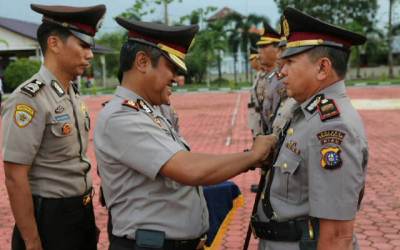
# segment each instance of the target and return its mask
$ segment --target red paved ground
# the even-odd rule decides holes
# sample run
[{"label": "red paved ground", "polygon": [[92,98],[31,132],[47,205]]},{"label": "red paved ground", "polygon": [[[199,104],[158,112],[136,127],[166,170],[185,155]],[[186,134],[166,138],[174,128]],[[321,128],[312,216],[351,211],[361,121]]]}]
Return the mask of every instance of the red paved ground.
[{"label": "red paved ground", "polygon": [[[386,110],[372,111],[364,110],[360,112],[365,122],[368,135],[370,150],[370,159],[366,193],[361,211],[358,215],[356,225],[356,232],[363,250],[376,249],[400,249],[400,174],[397,168],[400,164],[400,160],[396,156],[399,148],[400,134],[398,127],[400,123],[400,110]],[[192,146],[193,150],[198,152],[219,153],[237,152],[249,147],[251,142],[250,134],[246,126],[247,116],[246,107],[248,94],[243,92],[233,93],[214,93],[178,94],[173,97],[173,103],[180,116],[181,132]],[[245,199],[245,206],[239,209],[229,227],[220,249],[239,250],[242,245],[254,197],[249,190],[250,185],[258,181],[258,172],[249,172],[233,179],[240,187]],[[13,220],[9,207],[6,190],[5,191],[3,168],[0,167],[0,228],[0,250],[10,249],[10,236]],[[348,90],[352,97],[361,99],[400,98],[400,88],[390,87],[383,87],[379,88],[353,88]],[[102,230],[99,249],[107,249],[108,244],[105,232],[106,214],[105,210],[99,206],[96,198],[95,204],[97,224]],[[92,121],[95,121],[95,117],[100,108],[100,103],[110,97],[104,96],[100,97],[87,97],[86,101],[91,112]],[[232,113],[238,100],[239,107],[235,126],[230,130]],[[232,134],[232,142],[231,146],[225,146],[226,138]],[[92,143],[89,148],[89,155],[95,165]],[[256,249],[256,241],[253,240],[249,249]],[[99,180],[94,175],[94,184],[97,188]]]}]

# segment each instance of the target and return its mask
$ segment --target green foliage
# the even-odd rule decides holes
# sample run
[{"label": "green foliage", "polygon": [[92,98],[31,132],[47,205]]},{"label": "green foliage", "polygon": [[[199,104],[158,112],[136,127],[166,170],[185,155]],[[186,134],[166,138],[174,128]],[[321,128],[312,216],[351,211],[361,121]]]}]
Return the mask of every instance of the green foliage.
[{"label": "green foliage", "polygon": [[[116,32],[107,33],[103,34],[96,42],[97,44],[107,46],[105,47],[111,48],[116,52],[109,54],[105,54],[106,61],[107,77],[116,77],[118,72],[119,66],[119,52],[121,48],[123,43],[126,39],[126,33],[121,31],[114,31]],[[94,68],[101,69],[100,59],[99,57],[95,57],[94,62],[93,60]]]},{"label": "green foliage", "polygon": [[127,9],[127,10],[120,14],[120,16],[126,18],[126,19],[141,20],[143,16],[154,13],[155,9],[153,8],[149,8],[150,4],[148,0],[136,0],[133,5],[133,6]]},{"label": "green foliage", "polygon": [[7,67],[4,73],[5,86],[7,87],[7,90],[12,90],[16,88],[21,84],[28,79],[37,72],[39,71],[41,63],[38,61],[31,60],[24,58],[23,58],[10,63]]}]

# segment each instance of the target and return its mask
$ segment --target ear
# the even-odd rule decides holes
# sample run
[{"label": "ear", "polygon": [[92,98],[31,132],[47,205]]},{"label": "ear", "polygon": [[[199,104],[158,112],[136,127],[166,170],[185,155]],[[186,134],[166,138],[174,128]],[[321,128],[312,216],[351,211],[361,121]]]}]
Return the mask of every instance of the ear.
[{"label": "ear", "polygon": [[63,44],[62,40],[58,37],[53,35],[50,35],[47,40],[47,50],[49,50],[56,54],[58,54],[59,53],[61,49],[61,45]]},{"label": "ear", "polygon": [[318,68],[317,77],[316,75],[317,80],[322,81],[329,77],[332,71],[332,64],[330,60],[326,57],[322,57],[324,58],[320,58],[317,62],[317,67],[320,67]]},{"label": "ear", "polygon": [[144,73],[146,72],[148,67],[151,63],[150,59],[146,53],[142,51],[138,51],[140,52],[137,52],[134,63],[134,67],[140,72]]}]

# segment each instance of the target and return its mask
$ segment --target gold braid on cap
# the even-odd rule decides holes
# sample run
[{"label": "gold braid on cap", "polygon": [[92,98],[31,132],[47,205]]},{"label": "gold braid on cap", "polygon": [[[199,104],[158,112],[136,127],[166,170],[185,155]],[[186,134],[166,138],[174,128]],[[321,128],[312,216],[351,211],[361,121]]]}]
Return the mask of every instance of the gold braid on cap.
[{"label": "gold braid on cap", "polygon": [[158,43],[157,46],[162,50],[179,58],[183,60],[184,60],[185,56],[185,54],[179,51],[164,44],[160,43]]},{"label": "gold braid on cap", "polygon": [[298,47],[305,46],[312,46],[324,44],[324,40],[320,39],[315,39],[313,40],[304,40],[289,42],[287,43],[286,48]]}]

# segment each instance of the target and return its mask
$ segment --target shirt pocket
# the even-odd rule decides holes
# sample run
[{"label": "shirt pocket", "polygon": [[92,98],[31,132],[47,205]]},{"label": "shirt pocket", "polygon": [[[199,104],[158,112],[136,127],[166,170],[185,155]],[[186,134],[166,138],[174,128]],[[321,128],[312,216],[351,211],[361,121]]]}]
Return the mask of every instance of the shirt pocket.
[{"label": "shirt pocket", "polygon": [[48,137],[45,142],[46,146],[46,152],[62,157],[70,157],[74,156],[79,155],[80,145],[77,136],[76,128],[71,120],[67,122],[55,122],[48,125],[49,132]]},{"label": "shirt pocket", "polygon": [[273,180],[273,184],[276,188],[274,193],[278,195],[280,199],[284,200],[290,203],[296,204],[300,202],[302,198],[302,190],[304,185],[307,185],[306,180],[303,179],[301,173],[301,168],[300,170],[302,160],[300,156],[296,155],[283,147],[281,153],[274,165],[275,171],[274,179]]}]

